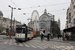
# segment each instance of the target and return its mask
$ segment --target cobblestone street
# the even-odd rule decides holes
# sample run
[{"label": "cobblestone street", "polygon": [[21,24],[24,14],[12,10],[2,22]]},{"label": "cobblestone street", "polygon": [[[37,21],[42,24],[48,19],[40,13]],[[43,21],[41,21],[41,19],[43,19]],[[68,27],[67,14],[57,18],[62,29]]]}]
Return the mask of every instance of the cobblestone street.
[{"label": "cobblestone street", "polygon": [[34,48],[44,49],[44,50],[48,49],[61,50],[75,50],[75,46],[71,44],[75,44],[74,42],[72,43],[68,41],[64,41],[56,40],[58,38],[52,39],[49,41],[48,42],[46,38],[45,37],[43,41],[41,41],[40,37],[36,37],[38,38],[33,38],[33,39],[26,42],[18,43],[16,43],[14,39],[6,39],[8,40],[2,39],[4,40],[6,40],[1,43],[0,42],[0,46],[1,44],[13,46],[22,47],[32,48],[36,49]]}]

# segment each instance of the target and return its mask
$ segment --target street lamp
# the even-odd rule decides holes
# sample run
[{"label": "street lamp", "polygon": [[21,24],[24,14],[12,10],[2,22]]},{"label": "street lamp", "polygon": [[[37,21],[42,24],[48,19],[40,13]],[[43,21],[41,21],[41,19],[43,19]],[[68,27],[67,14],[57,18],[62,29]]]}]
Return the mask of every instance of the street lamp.
[{"label": "street lamp", "polygon": [[13,9],[17,9],[15,8],[14,8],[9,5],[8,5],[11,9],[11,31],[12,29],[12,21],[13,13]]},{"label": "street lamp", "polygon": [[[11,24],[10,28],[11,26],[11,32],[12,30],[12,21],[13,13],[13,9],[17,9],[15,8],[14,8],[9,5],[7,6],[11,8]],[[21,8],[18,8],[18,10],[21,10]],[[11,36],[10,37],[11,39]]]},{"label": "street lamp", "polygon": [[32,17],[31,19],[29,18],[26,20],[31,20],[31,29],[32,27]]}]

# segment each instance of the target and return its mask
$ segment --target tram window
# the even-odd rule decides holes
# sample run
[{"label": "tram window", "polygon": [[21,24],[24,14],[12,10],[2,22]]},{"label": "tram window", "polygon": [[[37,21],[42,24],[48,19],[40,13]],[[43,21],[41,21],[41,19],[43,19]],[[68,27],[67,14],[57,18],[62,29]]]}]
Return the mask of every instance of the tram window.
[{"label": "tram window", "polygon": [[23,28],[16,28],[16,33],[25,33],[25,29]]}]

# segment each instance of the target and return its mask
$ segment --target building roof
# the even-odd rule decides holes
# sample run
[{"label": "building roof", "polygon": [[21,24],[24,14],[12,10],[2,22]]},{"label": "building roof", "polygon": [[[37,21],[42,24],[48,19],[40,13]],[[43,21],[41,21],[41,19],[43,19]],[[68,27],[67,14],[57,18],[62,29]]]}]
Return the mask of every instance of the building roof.
[{"label": "building roof", "polygon": [[52,17],[49,12],[48,14],[46,9],[45,8],[44,12],[40,17],[40,18],[44,15],[46,15],[48,17]]},{"label": "building roof", "polygon": [[0,12],[0,16],[3,16],[3,14],[1,10]]}]

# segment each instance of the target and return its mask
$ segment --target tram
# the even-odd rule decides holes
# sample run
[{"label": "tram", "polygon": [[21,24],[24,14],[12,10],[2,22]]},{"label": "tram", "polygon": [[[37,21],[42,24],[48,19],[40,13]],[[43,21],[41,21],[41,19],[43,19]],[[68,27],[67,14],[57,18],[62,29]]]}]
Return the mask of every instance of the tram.
[{"label": "tram", "polygon": [[26,26],[26,24],[17,24],[16,27],[16,34],[15,32],[16,36],[15,34],[15,40],[18,41],[26,41],[33,38],[33,29],[29,27]]}]

